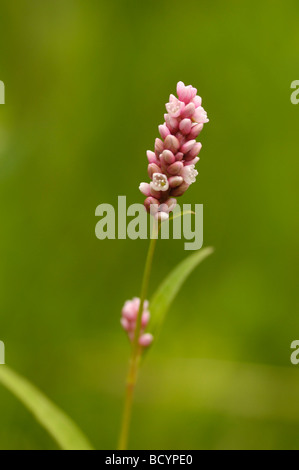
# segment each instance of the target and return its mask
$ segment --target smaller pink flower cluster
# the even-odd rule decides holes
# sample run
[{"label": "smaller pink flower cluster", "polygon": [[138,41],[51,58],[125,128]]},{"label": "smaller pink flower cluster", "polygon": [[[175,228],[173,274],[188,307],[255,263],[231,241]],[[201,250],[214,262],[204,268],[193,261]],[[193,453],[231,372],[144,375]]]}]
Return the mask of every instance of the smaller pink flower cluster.
[{"label": "smaller pink flower cluster", "polygon": [[[131,300],[126,301],[123,307],[121,317],[121,324],[123,328],[127,333],[130,341],[133,342],[135,333],[137,319],[140,306],[140,298],[135,297]],[[143,305],[143,311],[141,321],[141,328],[139,340],[139,345],[145,348],[146,347],[150,346],[153,340],[153,336],[149,333],[144,333],[144,331],[147,326],[150,319],[150,313],[148,310],[149,303],[146,300]]]},{"label": "smaller pink flower cluster", "polygon": [[203,145],[195,140],[203,128],[204,124],[208,122],[207,113],[201,105],[202,101],[195,88],[190,85],[186,86],[180,81],[177,85],[177,98],[172,94],[166,106],[167,112],[164,116],[165,122],[159,126],[160,139],[155,139],[155,152],[147,151],[148,164],[148,173],[151,183],[141,183],[139,189],[146,197],[144,204],[148,212],[152,211],[156,218],[163,220],[168,218],[170,213],[176,205],[176,197],[183,195],[190,185],[194,183],[198,174],[195,165],[199,160],[198,155]]}]

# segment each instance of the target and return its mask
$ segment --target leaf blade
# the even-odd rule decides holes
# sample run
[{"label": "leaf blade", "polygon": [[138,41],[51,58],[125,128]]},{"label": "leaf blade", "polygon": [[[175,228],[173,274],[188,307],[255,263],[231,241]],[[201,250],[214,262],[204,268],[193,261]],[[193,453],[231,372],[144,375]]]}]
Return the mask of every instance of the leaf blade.
[{"label": "leaf blade", "polygon": [[63,450],[92,450],[92,447],[82,432],[74,422],[61,410],[54,404],[39,390],[26,379],[15,372],[5,364],[0,367],[0,383],[8,389],[14,396],[20,400],[23,404],[33,415],[42,427],[44,427],[47,431]]},{"label": "leaf blade", "polygon": [[151,320],[150,325],[151,325],[150,330],[156,335],[159,333],[167,312],[172,302],[183,284],[192,271],[206,258],[214,252],[214,250],[211,246],[200,250],[184,259],[183,261],[176,266],[166,278],[154,294],[150,303]]}]

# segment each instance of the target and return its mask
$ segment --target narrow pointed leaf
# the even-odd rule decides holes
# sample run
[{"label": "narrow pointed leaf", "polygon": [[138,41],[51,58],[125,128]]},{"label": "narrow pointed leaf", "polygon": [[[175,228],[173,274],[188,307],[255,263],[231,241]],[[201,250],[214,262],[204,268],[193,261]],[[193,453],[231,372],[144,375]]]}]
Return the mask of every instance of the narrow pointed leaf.
[{"label": "narrow pointed leaf", "polygon": [[208,247],[197,251],[193,254],[189,256],[176,266],[172,272],[171,272],[160,286],[152,298],[150,303],[151,321],[150,323],[152,332],[156,335],[160,330],[167,312],[172,302],[187,278],[196,267],[199,264],[214,251],[212,247]]},{"label": "narrow pointed leaf", "polygon": [[55,405],[40,391],[26,379],[16,373],[6,365],[0,365],[0,383],[4,386],[17,397],[34,416],[41,426],[45,428],[52,437],[63,450],[92,450],[92,447],[85,436],[73,421],[62,411]]}]

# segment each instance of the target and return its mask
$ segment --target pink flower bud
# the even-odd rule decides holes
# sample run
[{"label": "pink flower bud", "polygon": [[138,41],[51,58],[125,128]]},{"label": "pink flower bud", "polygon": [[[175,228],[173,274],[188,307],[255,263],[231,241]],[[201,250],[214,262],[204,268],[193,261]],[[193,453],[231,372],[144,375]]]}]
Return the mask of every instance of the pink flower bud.
[{"label": "pink flower bud", "polygon": [[172,135],[168,135],[165,140],[164,143],[165,149],[171,150],[174,153],[176,153],[180,146],[178,139],[174,136]]},{"label": "pink flower bud", "polygon": [[183,183],[183,178],[180,176],[173,176],[169,178],[169,186],[172,188],[174,188],[178,186]]},{"label": "pink flower bud", "polygon": [[150,195],[155,198],[159,201],[162,195],[162,192],[159,190],[155,190],[153,186],[153,185],[150,184]]},{"label": "pink flower bud", "polygon": [[196,165],[196,163],[201,159],[198,157],[196,157],[191,160],[185,162],[185,166]]},{"label": "pink flower bud", "polygon": [[196,123],[192,125],[191,130],[188,137],[191,139],[193,139],[197,138],[199,134],[203,128],[203,124],[198,124]]},{"label": "pink flower bud", "polygon": [[198,155],[202,147],[202,144],[200,142],[196,142],[194,146],[193,145],[188,154],[188,157],[194,158],[195,157]]},{"label": "pink flower bud", "polygon": [[177,92],[179,99],[180,100],[186,103],[188,103],[196,96],[197,90],[190,85],[186,86],[185,86],[183,82],[178,82],[177,87]]},{"label": "pink flower bud", "polygon": [[189,103],[184,109],[181,114],[181,117],[184,118],[190,118],[194,115],[195,111],[195,105],[193,103]]},{"label": "pink flower bud", "polygon": [[144,202],[144,205],[148,212],[150,211],[150,207],[153,205],[159,206],[159,201],[155,197],[149,196],[151,197],[147,197]]},{"label": "pink flower bud", "polygon": [[142,334],[139,340],[139,345],[146,348],[147,347],[148,347],[152,344],[153,340],[153,336],[149,333]]},{"label": "pink flower bud", "polygon": [[192,124],[191,120],[187,118],[186,118],[182,120],[179,125],[179,128],[182,133],[186,135],[190,133]]},{"label": "pink flower bud", "polygon": [[[126,301],[123,307],[122,312],[120,323],[123,328],[127,333],[130,341],[132,342],[134,339],[137,321],[138,316],[140,307],[140,299],[136,297],[131,300]],[[145,347],[150,344],[152,340],[152,336],[147,333],[144,333],[144,330],[148,324],[150,319],[150,313],[148,310],[148,301],[144,301],[141,318],[141,329],[139,337],[140,345]]]},{"label": "pink flower bud", "polygon": [[165,202],[166,203],[160,204],[159,208],[159,212],[163,212],[167,214],[169,214],[175,207],[177,203],[176,199],[174,198],[170,198]]},{"label": "pink flower bud", "polygon": [[174,198],[169,198],[166,202],[166,204],[168,208],[168,212],[172,212],[174,209],[177,203],[177,200]]},{"label": "pink flower bud", "polygon": [[179,153],[176,153],[175,157],[176,161],[180,161],[184,158],[184,154],[181,152],[177,152]]},{"label": "pink flower bud", "polygon": [[177,94],[179,98],[179,100],[184,101],[185,97],[186,97],[185,86],[183,82],[181,81],[179,81],[177,85]]},{"label": "pink flower bud", "polygon": [[164,150],[160,156],[160,160],[164,162],[167,165],[174,163],[176,159],[175,158],[174,154],[169,150]]},{"label": "pink flower bud", "polygon": [[157,164],[153,163],[152,163],[148,165],[148,174],[151,179],[154,173],[158,173],[160,172],[160,168]]},{"label": "pink flower bud", "polygon": [[171,190],[171,195],[177,197],[178,197],[184,194],[184,193],[188,188],[189,186],[190,185],[185,182],[183,182],[180,186]]},{"label": "pink flower bud", "polygon": [[196,96],[197,90],[190,85],[186,87],[186,94],[185,103],[188,103]]},{"label": "pink flower bud", "polygon": [[149,150],[147,152],[147,156],[149,163],[157,163],[158,161],[156,156],[155,153]]},{"label": "pink flower bud", "polygon": [[169,174],[174,175],[178,175],[184,166],[182,162],[178,161],[176,161],[176,162],[169,166],[168,169]]},{"label": "pink flower bud", "polygon": [[202,100],[200,96],[196,95],[193,99],[192,101],[194,104],[196,108],[200,106],[201,106],[202,102]]},{"label": "pink flower bud", "polygon": [[164,114],[164,116],[166,123],[167,126],[171,132],[171,133],[175,133],[175,132],[178,128],[179,123],[178,120],[179,119],[174,118],[167,114]]},{"label": "pink flower bud", "polygon": [[132,301],[127,301],[124,306],[122,310],[122,317],[126,319],[127,321],[127,323],[123,322],[126,324],[132,321],[135,321],[137,316],[137,311],[138,313],[139,306],[136,308],[133,303]]},{"label": "pink flower bud", "polygon": [[182,146],[186,141],[186,136],[184,136],[181,132],[177,132],[175,135],[179,142],[179,145]]},{"label": "pink flower bud", "polygon": [[159,132],[162,138],[163,139],[164,139],[170,134],[170,130],[168,128],[166,124],[162,124],[164,125],[159,125]]},{"label": "pink flower bud", "polygon": [[139,189],[141,192],[143,194],[148,197],[149,195],[150,197],[150,184],[146,183],[144,183],[144,182],[140,184]]},{"label": "pink flower bud", "polygon": [[157,157],[161,154],[164,148],[164,145],[162,140],[158,138],[156,138],[155,141],[155,153]]},{"label": "pink flower bud", "polygon": [[182,146],[180,150],[185,154],[189,152],[193,147],[196,143],[196,141],[194,140],[190,140],[188,141]]}]

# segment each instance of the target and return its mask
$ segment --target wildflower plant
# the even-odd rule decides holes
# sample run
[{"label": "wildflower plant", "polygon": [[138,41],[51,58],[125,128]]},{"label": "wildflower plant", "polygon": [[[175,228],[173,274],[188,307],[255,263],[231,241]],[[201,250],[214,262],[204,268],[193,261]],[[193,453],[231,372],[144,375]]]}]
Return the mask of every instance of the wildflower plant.
[{"label": "wildflower plant", "polygon": [[[167,104],[163,122],[159,127],[160,138],[155,141],[154,151],[147,151],[149,182],[141,182],[139,189],[146,197],[144,207],[153,219],[152,232],[145,264],[140,296],[126,301],[122,307],[120,325],[126,333],[131,346],[131,353],[127,381],[124,410],[119,441],[119,449],[127,449],[135,385],[142,356],[155,340],[171,303],[188,276],[197,265],[213,252],[212,248],[200,249],[179,264],[161,284],[149,303],[147,299],[148,288],[154,252],[161,224],[169,218],[176,205],[176,198],[183,195],[196,180],[198,173],[195,167],[199,160],[198,155],[202,146],[196,139],[208,121],[207,114],[202,106],[202,100],[197,94],[197,90],[190,85],[186,86],[181,81],[177,85],[177,96],[171,95]],[[89,450],[93,448],[86,437],[73,421],[30,382],[5,365],[0,367],[0,382],[20,400],[64,450]]]},{"label": "wildflower plant", "polygon": [[[142,194],[146,196],[144,203],[146,210],[154,218],[153,231],[146,260],[140,298],[125,302],[121,316],[121,325],[126,332],[131,343],[131,355],[127,383],[124,411],[119,443],[119,449],[127,449],[134,391],[140,360],[145,349],[151,345],[154,339],[153,333],[144,331],[150,322],[152,306],[160,323],[172,299],[185,277],[194,266],[194,259],[196,259],[195,265],[211,252],[211,249],[201,250],[200,257],[197,253],[186,263],[179,266],[159,290],[151,306],[146,299],[153,256],[160,224],[167,219],[176,206],[176,198],[183,195],[196,180],[198,173],[195,167],[199,160],[198,155],[202,147],[202,143],[195,141],[205,125],[209,120],[206,112],[202,106],[202,99],[197,94],[197,90],[192,85],[187,86],[180,81],[177,85],[177,97],[171,94],[164,115],[164,123],[159,126],[160,137],[155,140],[154,151],[147,150],[149,182],[142,182],[139,187]],[[166,298],[163,291],[167,292]]]}]

